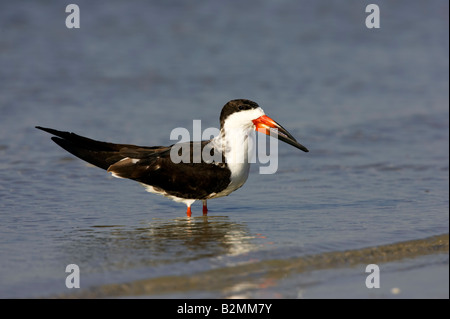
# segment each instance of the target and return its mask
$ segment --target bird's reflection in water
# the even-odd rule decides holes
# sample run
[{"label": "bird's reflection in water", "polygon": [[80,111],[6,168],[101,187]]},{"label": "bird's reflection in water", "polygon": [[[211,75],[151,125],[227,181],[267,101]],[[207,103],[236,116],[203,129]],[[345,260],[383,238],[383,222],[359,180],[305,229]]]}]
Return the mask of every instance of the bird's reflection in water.
[{"label": "bird's reflection in water", "polygon": [[200,260],[204,258],[212,258],[227,255],[237,255],[254,250],[256,246],[253,239],[257,238],[256,234],[252,235],[246,226],[232,221],[227,216],[205,216],[192,218],[158,219],[143,223],[135,227],[116,225],[100,225],[76,230],[75,239],[65,249],[68,259],[83,264],[85,271],[116,270],[137,267],[145,267]]},{"label": "bird's reflection in water", "polygon": [[213,216],[205,216],[196,218],[180,218],[167,221],[163,220],[155,220],[144,227],[136,229],[136,236],[145,241],[147,247],[158,253],[169,254],[175,249],[181,251],[181,255],[186,254],[185,258],[192,259],[196,259],[208,256],[208,257],[226,254],[231,255],[250,251],[252,246],[250,240],[255,237],[250,235],[247,228],[244,225],[229,221],[229,217]]}]

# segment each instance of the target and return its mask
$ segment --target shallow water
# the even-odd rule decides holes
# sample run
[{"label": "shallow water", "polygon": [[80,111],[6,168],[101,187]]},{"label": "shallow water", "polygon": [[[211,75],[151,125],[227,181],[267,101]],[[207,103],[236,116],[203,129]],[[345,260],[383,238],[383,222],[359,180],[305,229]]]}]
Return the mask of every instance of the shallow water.
[{"label": "shallow water", "polygon": [[[56,296],[61,298],[72,297],[82,298],[107,297],[179,297],[188,296],[192,298],[212,297],[233,298],[304,298],[349,297],[353,298],[370,297],[397,297],[403,289],[402,298],[413,296],[410,289],[417,286],[417,282],[433,280],[423,290],[423,296],[429,298],[443,297],[446,293],[444,285],[435,284],[448,278],[448,253],[449,243],[448,234],[422,239],[362,249],[313,254],[295,258],[255,260],[231,264],[206,271],[186,275],[162,276],[124,283],[103,285],[74,294]],[[372,265],[380,263],[384,289],[367,288],[363,283],[368,273],[365,265]],[[421,269],[433,270],[434,275],[416,276]],[[409,273],[406,280],[397,278],[396,273],[401,275],[412,271],[417,278],[412,278]],[[332,290],[322,295],[316,292],[327,288]],[[342,282],[336,286],[336,281]]]},{"label": "shallow water", "polygon": [[[218,269],[232,269],[237,265],[277,260],[281,263],[292,258],[361,249],[448,233],[449,190],[448,3],[444,1],[380,3],[383,24],[379,31],[365,28],[364,4],[290,1],[248,3],[215,1],[163,4],[140,0],[129,5],[118,1],[98,2],[78,1],[82,14],[80,30],[66,30],[64,7],[44,1],[1,2],[0,8],[0,297],[37,297],[74,293],[65,287],[65,265],[76,263],[81,269],[81,292],[92,287],[199,274]],[[193,219],[185,218],[185,206],[146,192],[137,182],[114,179],[103,171],[86,165],[55,145],[47,135],[33,127],[37,125],[72,131],[98,140],[143,145],[171,145],[169,134],[174,127],[192,128],[192,119],[202,119],[202,128],[217,127],[221,106],[232,98],[249,98],[258,102],[270,116],[287,128],[311,152],[306,154],[286,144],[279,144],[278,171],[272,175],[259,175],[259,164],[253,165],[246,185],[230,196],[209,201],[209,217],[201,217],[201,203],[193,204]],[[240,274],[235,294],[250,297],[340,297],[338,290],[343,287],[353,297],[384,297],[393,295],[366,291],[363,280],[356,290],[355,268],[340,270],[331,266],[319,273],[295,273],[273,279],[267,289],[244,286],[258,273]],[[448,270],[448,252],[390,264],[396,279],[429,278],[436,268]],[[413,284],[402,286],[400,297],[448,297],[448,280],[431,280],[419,289]],[[222,291],[191,288],[188,297],[222,297],[234,294]],[[412,263],[426,266],[403,271],[402,264]],[[174,289],[164,297],[185,297]],[[323,275],[331,280],[310,285]],[[394,286],[386,282],[381,286],[388,291]]]}]

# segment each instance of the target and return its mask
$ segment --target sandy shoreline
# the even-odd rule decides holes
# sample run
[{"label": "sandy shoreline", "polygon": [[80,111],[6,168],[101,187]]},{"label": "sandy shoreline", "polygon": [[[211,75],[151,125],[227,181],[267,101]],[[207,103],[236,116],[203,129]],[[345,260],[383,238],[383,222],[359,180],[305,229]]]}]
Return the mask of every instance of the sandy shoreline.
[{"label": "sandy shoreline", "polygon": [[[213,297],[255,297],[259,294],[240,294],[239,287],[244,283],[242,291],[260,290],[270,288],[266,291],[272,291],[265,297],[292,297],[292,295],[282,295],[276,293],[277,282],[296,277],[303,273],[324,270],[328,272],[341,269],[353,269],[360,265],[375,264],[379,265],[398,262],[406,264],[413,260],[429,255],[437,256],[446,254],[447,265],[441,265],[440,269],[446,269],[448,274],[449,233],[421,239],[406,241],[397,243],[354,250],[332,252],[310,255],[296,258],[279,260],[266,260],[215,269],[190,275],[160,277],[119,284],[111,284],[95,287],[73,294],[64,294],[52,296],[58,298],[98,298],[113,297],[117,298],[138,296],[142,297],[157,298],[166,296],[175,297],[179,294],[187,296],[199,294],[199,292],[209,294]],[[389,296],[385,295],[373,295],[382,298]],[[397,291],[393,286],[393,296]],[[336,295],[335,298],[341,298],[345,296]],[[296,297],[303,297],[299,292]]]}]

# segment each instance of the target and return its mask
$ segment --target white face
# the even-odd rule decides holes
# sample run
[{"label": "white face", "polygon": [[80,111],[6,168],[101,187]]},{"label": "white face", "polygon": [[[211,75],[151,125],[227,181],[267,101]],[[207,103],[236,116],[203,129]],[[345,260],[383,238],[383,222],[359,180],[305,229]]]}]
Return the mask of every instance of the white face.
[{"label": "white face", "polygon": [[224,124],[224,130],[234,129],[249,130],[254,129],[255,127],[252,121],[256,119],[265,114],[263,110],[259,107],[254,109],[239,111],[232,114],[227,117]]}]

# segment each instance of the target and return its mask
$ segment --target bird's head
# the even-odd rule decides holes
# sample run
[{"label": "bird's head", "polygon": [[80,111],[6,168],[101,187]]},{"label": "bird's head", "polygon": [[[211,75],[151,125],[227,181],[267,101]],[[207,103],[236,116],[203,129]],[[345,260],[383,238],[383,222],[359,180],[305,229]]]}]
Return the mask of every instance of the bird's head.
[{"label": "bird's head", "polygon": [[297,148],[305,152],[310,152],[307,148],[300,144],[296,140],[288,131],[275,121],[266,115],[256,102],[244,99],[236,99],[228,102],[223,108],[220,116],[221,128],[225,130],[231,130],[242,129],[246,130],[253,129],[257,131],[276,138]]}]

